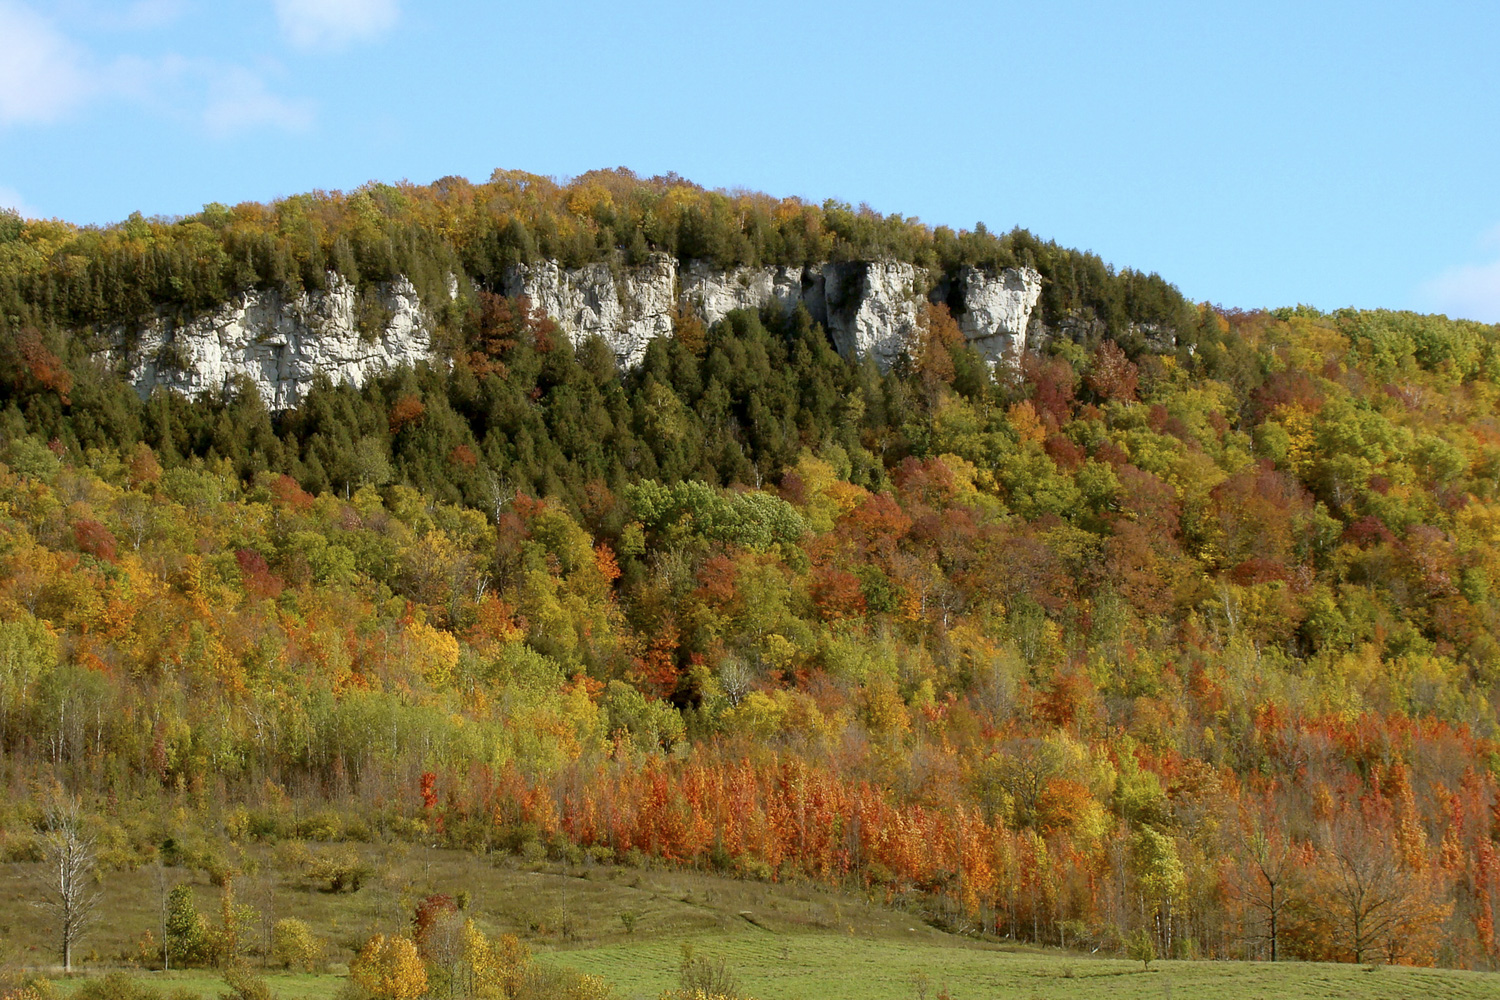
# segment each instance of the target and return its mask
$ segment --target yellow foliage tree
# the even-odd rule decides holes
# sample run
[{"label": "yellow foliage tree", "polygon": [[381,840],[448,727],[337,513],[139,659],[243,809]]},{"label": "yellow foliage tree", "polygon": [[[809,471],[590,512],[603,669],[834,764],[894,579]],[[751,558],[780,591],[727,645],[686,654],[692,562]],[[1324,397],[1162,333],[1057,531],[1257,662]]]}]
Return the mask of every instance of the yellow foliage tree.
[{"label": "yellow foliage tree", "polygon": [[415,1000],[425,995],[428,983],[426,970],[420,958],[415,944],[407,937],[376,934],[369,939],[350,967],[351,978],[378,1000]]},{"label": "yellow foliage tree", "polygon": [[445,688],[452,683],[460,652],[459,643],[453,635],[423,622],[413,622],[406,627],[403,638],[405,649],[410,665],[435,688]]},{"label": "yellow foliage tree", "polygon": [[1030,399],[1011,405],[1007,412],[1008,419],[1023,444],[1041,444],[1045,437],[1045,430]]},{"label": "yellow foliage tree", "polygon": [[462,932],[462,955],[458,985],[466,996],[486,1000],[502,1000],[518,995],[531,964],[529,947],[514,936],[508,934],[491,941],[471,919],[465,921]]}]

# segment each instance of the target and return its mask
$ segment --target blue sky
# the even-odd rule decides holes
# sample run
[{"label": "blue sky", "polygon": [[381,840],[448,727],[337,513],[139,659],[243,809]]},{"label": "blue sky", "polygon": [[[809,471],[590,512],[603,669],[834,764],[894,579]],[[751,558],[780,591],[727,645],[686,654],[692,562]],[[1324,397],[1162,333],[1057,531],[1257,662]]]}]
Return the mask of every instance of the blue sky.
[{"label": "blue sky", "polygon": [[1411,308],[1500,322],[1500,2],[1459,3],[1005,3],[929,6],[868,0],[859,3],[495,2],[380,0],[0,0],[0,201],[29,214],[102,224],[128,215],[190,213],[208,201],[264,200],[305,190],[458,174],[482,180],[497,166],[560,176],[622,164],[646,175],[673,170],[704,185],[849,201],[956,226],[1022,227],[1120,264],[1160,272],[1192,298],[1247,308],[1293,304]]}]

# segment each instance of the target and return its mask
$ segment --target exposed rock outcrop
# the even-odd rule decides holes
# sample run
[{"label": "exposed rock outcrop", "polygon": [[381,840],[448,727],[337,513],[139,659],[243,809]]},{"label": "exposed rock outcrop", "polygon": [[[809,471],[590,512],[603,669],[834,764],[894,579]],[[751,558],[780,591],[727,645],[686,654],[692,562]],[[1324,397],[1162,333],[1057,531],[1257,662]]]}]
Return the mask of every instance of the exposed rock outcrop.
[{"label": "exposed rock outcrop", "polygon": [[928,272],[905,262],[869,262],[829,263],[822,268],[823,284],[822,294],[826,304],[826,325],[837,349],[848,358],[873,355],[882,366],[888,365],[900,355],[916,333],[919,310],[928,292]]},{"label": "exposed rock outcrop", "polygon": [[654,254],[645,265],[616,268],[607,263],[597,263],[574,269],[563,268],[554,261],[512,267],[504,278],[506,295],[526,295],[555,322],[575,346],[598,334],[609,343],[621,368],[629,368],[641,362],[650,339],[670,335],[676,303],[676,260],[666,254]]},{"label": "exposed rock outcrop", "polygon": [[[1027,330],[1026,341],[1028,348],[1034,351],[1044,350],[1051,342],[1059,339],[1080,344],[1093,344],[1109,336],[1109,325],[1089,309],[1074,309],[1063,313],[1052,325],[1044,322],[1040,313],[1033,313]],[[1153,323],[1131,323],[1122,339],[1133,340],[1137,337],[1147,352],[1157,354],[1172,354],[1178,349],[1176,333],[1169,327]]]},{"label": "exposed rock outcrop", "polygon": [[[933,295],[952,302],[961,330],[993,363],[1024,346],[1041,288],[1040,275],[1028,268],[989,272],[967,267],[946,278],[902,261],[831,262],[809,267],[777,266],[723,270],[705,261],[691,261],[680,269],[672,256],[655,253],[642,264],[630,267],[619,261],[566,268],[554,261],[514,266],[505,274],[503,292],[524,296],[554,320],[575,346],[594,336],[605,338],[622,370],[639,365],[652,338],[670,336],[678,309],[694,311],[710,326],[736,309],[777,308],[787,314],[800,305],[828,330],[835,347],[848,358],[871,356],[885,368],[913,341],[923,304]],[[186,321],[158,317],[132,341],[117,330],[114,355],[123,357],[129,378],[144,395],[159,385],[193,396],[225,387],[235,376],[248,376],[272,410],[296,406],[319,373],[358,386],[376,372],[429,359],[431,350],[430,325],[413,286],[405,278],[362,293],[332,272],[326,290],[288,297],[273,291],[246,291],[211,313]],[[450,301],[460,294],[460,276],[450,275],[444,285]]]},{"label": "exposed rock outcrop", "polygon": [[997,274],[966,266],[957,273],[956,280],[962,308],[957,317],[960,329],[975,348],[993,365],[1008,357],[1014,358],[1027,347],[1026,335],[1029,322],[1041,292],[1041,275],[1032,268],[1008,268]]},{"label": "exposed rock outcrop", "polygon": [[159,385],[192,396],[223,389],[239,375],[252,380],[269,409],[278,410],[295,406],[320,373],[336,384],[346,381],[358,386],[377,372],[430,359],[431,335],[414,287],[404,277],[376,290],[372,298],[363,301],[355,288],[336,274],[330,274],[328,289],[289,297],[275,291],[252,290],[239,294],[217,310],[182,323],[160,316],[129,342],[123,330],[115,332],[115,352],[124,357],[129,379],[144,396]]},{"label": "exposed rock outcrop", "polygon": [[[730,312],[741,309],[759,310],[775,303],[787,314],[805,299],[804,286],[807,270],[799,266],[750,268],[746,267],[724,271],[707,261],[697,260],[689,263],[681,272],[681,299],[684,306],[693,310],[710,326],[722,319]],[[814,280],[821,277],[814,271]]]}]

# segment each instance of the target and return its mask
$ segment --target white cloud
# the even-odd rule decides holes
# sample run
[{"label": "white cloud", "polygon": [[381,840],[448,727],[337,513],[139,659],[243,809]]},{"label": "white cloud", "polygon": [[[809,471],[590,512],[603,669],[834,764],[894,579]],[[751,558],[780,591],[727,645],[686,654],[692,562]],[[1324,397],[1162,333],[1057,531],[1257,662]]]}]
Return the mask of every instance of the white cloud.
[{"label": "white cloud", "polygon": [[1434,309],[1455,318],[1470,319],[1487,323],[1500,323],[1500,259],[1487,264],[1467,265],[1453,268],[1426,283],[1422,290],[1424,297]]},{"label": "white cloud", "polygon": [[83,53],[45,19],[12,0],[0,0],[0,72],[0,125],[19,123],[44,123],[56,120],[91,96],[96,89],[92,75],[85,66]]},{"label": "white cloud", "polygon": [[209,133],[220,138],[226,138],[251,129],[267,126],[292,131],[304,131],[312,126],[315,109],[310,101],[284,98],[271,93],[258,75],[241,67],[228,67],[209,80],[209,101],[202,113],[202,122]]},{"label": "white cloud", "polygon": [[15,189],[0,185],[0,209],[9,209],[15,211],[24,218],[42,218],[41,211],[29,205]]},{"label": "white cloud", "polygon": [[340,48],[352,42],[373,39],[393,28],[399,16],[398,0],[273,0],[278,19],[285,35],[293,45],[303,48]]},{"label": "white cloud", "polygon": [[[248,68],[207,59],[168,55],[148,59],[124,54],[105,63],[62,33],[54,24],[15,0],[0,0],[0,126],[51,123],[88,104],[103,101],[127,104],[196,124],[214,138],[227,138],[261,127],[303,132],[314,123],[313,102],[273,94],[261,73]],[[181,0],[139,0],[114,6],[108,13],[116,28],[147,27],[172,19],[181,11]],[[72,24],[91,20],[101,26],[98,3],[90,3],[91,15],[75,4],[63,4]]]}]

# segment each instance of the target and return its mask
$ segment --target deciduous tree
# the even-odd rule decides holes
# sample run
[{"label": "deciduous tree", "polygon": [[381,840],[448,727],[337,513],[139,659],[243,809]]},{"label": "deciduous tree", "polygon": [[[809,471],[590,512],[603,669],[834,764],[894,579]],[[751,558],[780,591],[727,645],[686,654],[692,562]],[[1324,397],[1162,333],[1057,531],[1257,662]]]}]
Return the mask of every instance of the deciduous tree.
[{"label": "deciduous tree", "polygon": [[72,972],[73,949],[94,921],[101,898],[95,879],[98,867],[98,854],[95,837],[84,828],[79,805],[72,800],[53,806],[47,817],[48,828],[42,839],[42,866],[38,874],[40,895],[39,905],[50,914],[56,925],[64,971]]}]

